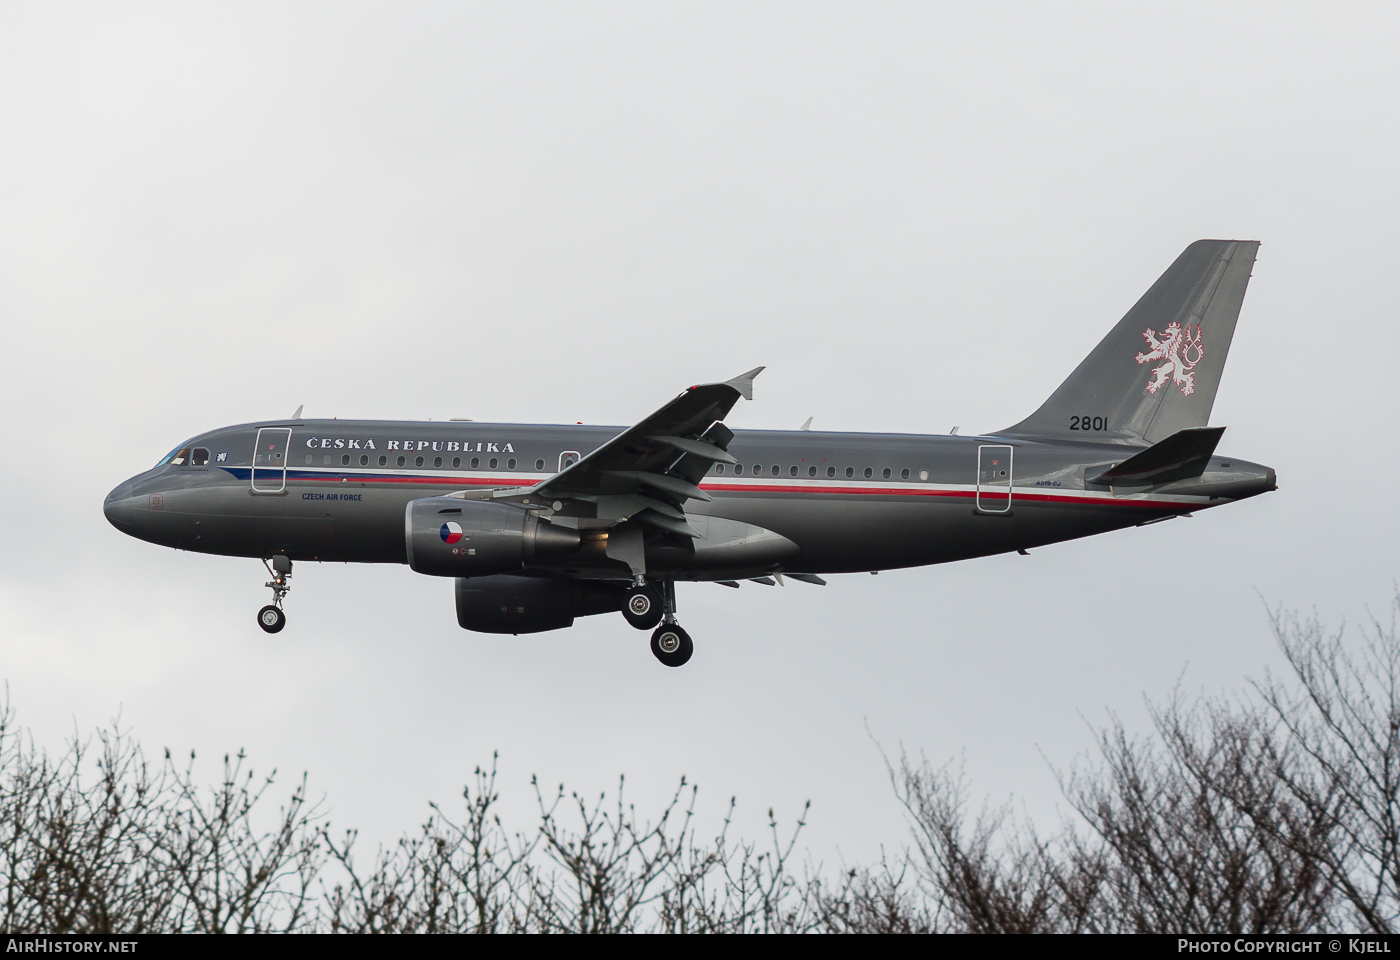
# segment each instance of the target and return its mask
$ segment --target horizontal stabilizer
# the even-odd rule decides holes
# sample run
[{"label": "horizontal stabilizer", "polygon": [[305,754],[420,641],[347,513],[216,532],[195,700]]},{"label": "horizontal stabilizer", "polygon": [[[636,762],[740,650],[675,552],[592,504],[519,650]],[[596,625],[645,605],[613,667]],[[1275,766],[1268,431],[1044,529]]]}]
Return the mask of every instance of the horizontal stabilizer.
[{"label": "horizontal stabilizer", "polygon": [[1087,483],[1111,485],[1151,485],[1198,477],[1203,474],[1224,432],[1224,427],[1183,429],[1091,479]]}]

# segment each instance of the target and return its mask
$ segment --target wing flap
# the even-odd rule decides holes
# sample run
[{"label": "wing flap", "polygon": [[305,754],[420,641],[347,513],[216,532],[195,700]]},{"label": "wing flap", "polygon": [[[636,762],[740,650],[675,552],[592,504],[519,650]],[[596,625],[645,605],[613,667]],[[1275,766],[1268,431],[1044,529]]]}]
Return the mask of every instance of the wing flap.
[{"label": "wing flap", "polygon": [[649,441],[671,446],[680,451],[714,462],[722,462],[728,464],[734,464],[738,461],[725,451],[704,440],[692,440],[684,437],[672,436],[648,437]]},{"label": "wing flap", "polygon": [[638,518],[641,522],[647,523],[677,536],[695,539],[703,539],[703,535],[683,519],[676,519],[653,511],[641,514]]},{"label": "wing flap", "polygon": [[713,499],[695,484],[683,479],[663,473],[638,470],[629,471],[604,471],[606,475],[634,481],[671,495],[681,500],[694,499],[708,502]]}]

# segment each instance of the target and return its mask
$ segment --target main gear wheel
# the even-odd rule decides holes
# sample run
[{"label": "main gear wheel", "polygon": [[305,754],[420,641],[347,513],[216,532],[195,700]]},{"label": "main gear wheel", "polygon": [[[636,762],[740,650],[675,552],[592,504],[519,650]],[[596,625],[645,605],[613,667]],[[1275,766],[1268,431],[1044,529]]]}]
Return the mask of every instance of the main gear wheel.
[{"label": "main gear wheel", "polygon": [[693,653],[693,644],[689,634],[676,623],[668,623],[661,626],[652,634],[651,647],[653,653],[660,662],[669,667],[679,667],[688,662]]},{"label": "main gear wheel", "polygon": [[665,610],[665,603],[661,590],[649,583],[636,584],[629,588],[624,596],[621,609],[625,618],[630,625],[640,630],[652,629],[662,621]]}]

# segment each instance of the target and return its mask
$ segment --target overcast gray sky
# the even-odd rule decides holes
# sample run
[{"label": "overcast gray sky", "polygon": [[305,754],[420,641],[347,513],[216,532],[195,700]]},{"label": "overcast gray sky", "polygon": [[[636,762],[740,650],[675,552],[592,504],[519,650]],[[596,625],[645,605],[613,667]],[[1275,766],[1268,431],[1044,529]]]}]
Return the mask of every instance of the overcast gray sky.
[{"label": "overcast gray sky", "polygon": [[[906,835],[869,731],[888,747],[965,760],[976,789],[999,801],[1013,794],[1048,828],[1059,803],[1053,771],[1084,751],[1107,708],[1143,729],[1142,695],[1237,689],[1275,660],[1264,609],[1276,603],[1354,622],[1389,605],[1399,530],[1383,484],[1400,471],[1395,441],[1400,15],[1392,4],[368,4],[334,3],[0,5],[0,395],[10,422],[1,450],[0,669],[22,720],[49,746],[118,714],[148,747],[215,755],[245,746],[259,770],[308,771],[336,821],[380,840],[410,828],[500,749],[504,792],[517,826],[527,827],[529,774],[593,793],[624,773],[644,810],[688,774],[713,819],[732,793],[751,837],[769,805],[788,821],[813,799],[807,845],[816,860],[869,860]],[[172,552],[119,535],[100,514],[104,493],[197,431],[305,410],[311,416],[631,424],[689,384],[768,366],[731,426],[930,432],[995,430],[1031,412],[1188,243],[1204,236],[1264,241],[1212,419],[1228,428],[1221,451],[1277,467],[1280,492],[1191,518],[1006,557],[772,589],[682,585],[679,603],[698,652],[685,670],[664,670],[620,617],[588,618],[566,632],[519,638],[471,635],[456,627],[449,583],[396,568],[298,564],[285,633],[269,638],[253,622],[267,579],[258,562]]]}]

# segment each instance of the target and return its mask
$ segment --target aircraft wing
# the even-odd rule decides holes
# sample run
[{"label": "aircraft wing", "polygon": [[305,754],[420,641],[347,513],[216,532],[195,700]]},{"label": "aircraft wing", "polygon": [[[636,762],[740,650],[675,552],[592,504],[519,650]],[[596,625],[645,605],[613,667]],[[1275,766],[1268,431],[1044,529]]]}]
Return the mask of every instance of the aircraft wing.
[{"label": "aircraft wing", "polygon": [[765,367],[759,367],[725,382],[692,386],[646,418],[550,478],[530,488],[507,488],[493,491],[493,498],[525,499],[532,501],[581,500],[596,502],[597,519],[620,521],[633,517],[674,534],[693,538],[701,536],[686,522],[683,504],[688,500],[711,500],[697,485],[715,462],[736,463],[726,450],[734,434],[721,422],[740,397],[752,399],[753,380]]}]

